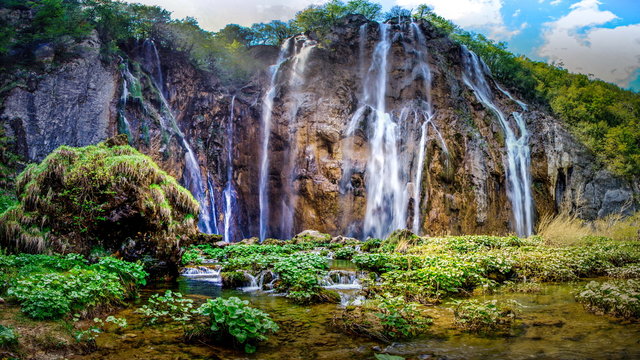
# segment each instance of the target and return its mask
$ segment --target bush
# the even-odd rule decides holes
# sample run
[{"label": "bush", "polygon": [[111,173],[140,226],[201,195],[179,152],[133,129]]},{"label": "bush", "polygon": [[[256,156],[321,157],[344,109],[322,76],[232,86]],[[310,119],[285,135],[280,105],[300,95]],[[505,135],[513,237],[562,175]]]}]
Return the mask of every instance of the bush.
[{"label": "bush", "polygon": [[13,328],[0,325],[0,349],[9,349],[14,347],[18,345],[18,336]]},{"label": "bush", "polygon": [[356,250],[352,247],[345,247],[335,251],[334,256],[335,259],[339,259],[350,260],[356,252]]},{"label": "bush", "polygon": [[245,352],[252,353],[256,351],[255,343],[268,339],[267,334],[278,332],[279,328],[277,324],[271,320],[268,314],[260,310],[248,306],[248,301],[243,301],[236,297],[231,297],[226,299],[222,298],[210,299],[197,309],[198,313],[208,317],[211,333],[219,340],[223,340],[232,338],[235,343],[243,345]]},{"label": "bush", "polygon": [[399,339],[404,339],[414,337],[424,332],[432,322],[431,318],[427,317],[418,309],[419,304],[408,302],[401,296],[394,297],[389,294],[376,297],[375,300],[368,302],[361,306],[350,306],[334,317],[334,323],[349,333],[366,336],[375,339],[387,342]]},{"label": "bush", "polygon": [[607,276],[614,278],[625,279],[636,279],[640,278],[640,264],[632,264],[622,267],[613,267],[606,270]]},{"label": "bush", "polygon": [[3,285],[7,287],[7,294],[15,299],[22,307],[22,311],[30,317],[37,319],[53,319],[62,317],[72,312],[78,312],[86,316],[92,311],[119,304],[123,299],[135,295],[138,287],[145,284],[147,273],[143,271],[141,264],[131,263],[109,257],[101,258],[98,263],[89,266],[81,255],[69,254],[65,256],[33,255],[21,254],[23,255],[0,256],[0,268],[7,276]]},{"label": "bush", "polygon": [[516,319],[518,304],[514,301],[502,304],[498,304],[496,300],[482,302],[475,300],[463,300],[455,302],[456,306],[454,310],[454,320],[456,326],[466,331],[476,332],[483,331],[493,331],[510,327]]},{"label": "bush", "polygon": [[277,285],[279,290],[287,292],[287,297],[299,303],[321,302],[330,300],[335,301],[335,296],[323,296],[328,294],[320,285],[320,279],[326,274],[328,266],[327,261],[324,257],[313,254],[296,254],[283,258],[274,265],[274,272],[280,275],[280,280]]},{"label": "bush", "polygon": [[608,314],[613,316],[631,319],[636,319],[640,318],[640,280],[628,280],[607,281],[600,283],[593,281],[586,285],[582,291],[575,298],[580,302],[590,311],[600,314]]}]

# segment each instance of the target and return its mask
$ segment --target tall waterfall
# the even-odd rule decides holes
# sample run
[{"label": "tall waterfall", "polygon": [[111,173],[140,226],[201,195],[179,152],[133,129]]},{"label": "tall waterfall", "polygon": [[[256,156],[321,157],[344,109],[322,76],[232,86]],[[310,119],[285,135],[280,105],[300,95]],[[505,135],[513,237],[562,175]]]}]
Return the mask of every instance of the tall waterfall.
[{"label": "tall waterfall", "polygon": [[406,190],[406,185],[403,181],[400,167],[398,143],[400,133],[398,127],[386,109],[386,101],[388,53],[391,47],[388,24],[379,24],[380,39],[373,52],[371,64],[364,80],[364,102],[373,110],[369,120],[370,153],[366,171],[367,202],[364,223],[364,234],[375,237],[381,238],[393,231],[406,226],[406,214],[408,198]]},{"label": "tall waterfall", "polygon": [[229,242],[233,240],[233,234],[231,229],[234,212],[234,208],[236,201],[236,191],[233,182],[233,145],[234,125],[235,96],[233,96],[230,105],[230,112],[226,132],[227,139],[226,146],[227,159],[226,180],[226,185],[223,193],[225,202],[224,211],[224,228],[223,237],[224,241]]},{"label": "tall waterfall", "polygon": [[208,175],[206,185],[203,179],[198,161],[193,150],[190,145],[185,136],[179,128],[170,106],[164,94],[164,87],[162,71],[159,54],[154,42],[151,40],[146,40],[143,44],[143,48],[146,61],[151,63],[151,68],[147,70],[152,74],[152,78],[163,106],[163,114],[166,116],[161,116],[161,125],[164,131],[171,132],[177,136],[185,150],[185,169],[183,173],[183,183],[192,193],[200,205],[200,213],[198,226],[201,231],[210,234],[218,234],[217,218],[214,189],[212,177]]},{"label": "tall waterfall", "polygon": [[[380,37],[372,52],[369,67],[365,71],[366,24],[360,28],[359,65],[363,83],[359,108],[353,113],[345,132],[347,139],[344,146],[343,175],[339,184],[341,193],[346,194],[353,190],[350,182],[356,165],[350,157],[353,150],[353,137],[365,119],[367,132],[367,136],[370,147],[366,167],[366,185],[367,201],[362,235],[383,238],[393,231],[407,227],[409,200],[413,198],[413,220],[411,226],[414,232],[419,233],[421,229],[421,206],[427,201],[422,192],[423,178],[427,146],[430,139],[429,129],[432,129],[444,153],[448,157],[448,149],[433,120],[435,114],[432,107],[431,96],[431,72],[429,63],[426,39],[418,24],[412,23],[410,27],[401,26],[402,30],[410,30],[411,36],[404,40],[410,40],[408,44],[404,44],[408,59],[412,60],[410,77],[404,80],[404,84],[420,80],[422,84],[420,91],[413,97],[405,99],[399,109],[387,109],[388,61],[391,46],[390,33],[391,25],[379,24]],[[345,207],[350,205],[345,201]]]},{"label": "tall waterfall", "polygon": [[[463,79],[466,85],[473,89],[476,98],[494,113],[498,118],[505,135],[505,143],[507,152],[506,173],[508,186],[507,193],[511,203],[514,222],[514,229],[519,236],[530,236],[533,232],[533,203],[531,189],[530,161],[530,149],[528,143],[529,136],[526,125],[521,113],[517,112],[512,113],[519,135],[519,137],[513,130],[507,117],[493,101],[493,94],[487,78],[490,72],[486,65],[475,53],[463,47],[463,62],[464,66]],[[512,100],[518,103],[523,111],[527,110],[525,104],[514,99],[511,95],[496,84],[497,88]]]},{"label": "tall waterfall", "polygon": [[[288,121],[288,142],[290,146],[285,163],[287,168],[284,169],[283,186],[284,192],[281,197],[281,208],[280,231],[279,236],[288,238],[293,235],[293,220],[296,196],[293,190],[293,183],[297,170],[295,161],[298,149],[296,144],[297,122],[296,118],[298,110],[303,101],[300,91],[304,83],[304,75],[307,60],[311,50],[317,43],[303,35],[298,35],[286,40],[281,47],[277,62],[271,66],[271,78],[270,85],[263,100],[262,114],[263,136],[259,188],[260,224],[260,241],[267,237],[270,206],[267,191],[269,164],[269,147],[274,101],[280,90],[280,85],[286,81],[290,103],[288,107],[289,111],[284,114]],[[282,71],[282,65],[290,61],[288,71]]]},{"label": "tall waterfall", "polygon": [[266,237],[269,218],[269,206],[267,190],[267,184],[269,176],[269,149],[272,115],[274,100],[277,94],[277,79],[280,67],[287,59],[292,38],[290,38],[282,44],[276,64],[272,65],[270,68],[271,75],[270,84],[264,96],[262,107],[262,152],[260,164],[259,185],[259,238],[262,242]]}]

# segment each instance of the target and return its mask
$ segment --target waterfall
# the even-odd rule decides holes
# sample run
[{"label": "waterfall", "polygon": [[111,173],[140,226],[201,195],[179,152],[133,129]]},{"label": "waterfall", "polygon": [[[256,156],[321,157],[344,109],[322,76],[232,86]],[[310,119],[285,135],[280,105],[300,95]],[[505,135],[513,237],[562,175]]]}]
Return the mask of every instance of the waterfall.
[{"label": "waterfall", "polygon": [[272,65],[270,68],[271,75],[270,84],[264,96],[262,108],[262,152],[260,164],[259,183],[258,196],[259,194],[259,238],[261,242],[266,238],[269,215],[269,207],[267,189],[267,185],[269,174],[269,147],[271,128],[272,113],[274,101],[277,93],[277,75],[282,64],[286,61],[290,42],[292,38],[289,38],[282,44],[276,64]]},{"label": "waterfall", "polygon": [[281,47],[277,62],[270,67],[271,74],[270,85],[263,99],[262,114],[263,139],[262,144],[262,153],[260,165],[259,194],[260,222],[260,231],[259,236],[261,241],[266,238],[268,230],[269,213],[270,207],[267,190],[269,171],[269,148],[274,102],[279,92],[279,77],[281,68],[284,63],[291,59],[290,71],[284,74],[284,78],[288,80],[288,90],[293,101],[286,116],[288,117],[288,141],[290,148],[287,156],[288,174],[284,176],[284,182],[283,187],[286,191],[281,200],[281,210],[282,214],[280,228],[280,236],[290,237],[293,229],[293,217],[296,197],[293,191],[293,181],[296,175],[296,161],[297,148],[295,139],[297,127],[296,116],[299,108],[303,100],[299,93],[300,89],[304,83],[304,74],[307,60],[311,50],[317,44],[303,35],[299,35],[286,40]]},{"label": "waterfall", "polygon": [[[340,192],[344,195],[353,190],[350,181],[356,167],[351,158],[353,150],[353,137],[365,121],[368,132],[367,136],[370,147],[366,167],[366,187],[367,199],[363,235],[381,238],[386,236],[394,230],[407,227],[407,216],[409,201],[413,197],[413,217],[412,228],[414,232],[419,233],[421,228],[420,207],[422,203],[422,186],[427,145],[430,139],[429,130],[433,130],[444,153],[448,157],[447,146],[433,120],[435,114],[432,108],[431,93],[431,72],[429,63],[426,39],[418,24],[412,23],[410,27],[402,27],[411,31],[411,38],[397,37],[401,39],[410,39],[410,45],[404,45],[408,56],[414,63],[410,65],[411,77],[405,80],[409,82],[421,80],[422,84],[420,91],[414,97],[406,99],[399,110],[388,110],[386,106],[387,72],[388,54],[391,48],[390,25],[379,24],[380,37],[371,55],[370,66],[366,72],[364,62],[366,39],[366,25],[360,28],[359,65],[363,84],[358,107],[351,117],[345,130],[346,141],[344,146],[343,173],[339,183]],[[345,207],[350,204],[345,197]]]},{"label": "waterfall", "polygon": [[130,123],[126,116],[126,108],[129,96],[129,84],[128,80],[132,79],[135,80],[129,70],[128,65],[124,60],[125,59],[120,58],[121,73],[122,79],[122,91],[119,102],[119,111],[118,109],[119,119],[120,123],[118,124],[119,128],[118,129],[119,133],[128,135],[127,136],[130,143],[132,140],[131,124]]},{"label": "waterfall", "polygon": [[289,150],[287,154],[288,160],[288,175],[284,177],[284,181],[283,188],[285,192],[282,197],[280,237],[286,239],[293,237],[294,219],[294,210],[296,206],[297,194],[294,193],[294,182],[297,172],[296,162],[298,150],[296,138],[297,132],[297,113],[304,100],[300,91],[305,82],[305,71],[308,58],[316,42],[308,39],[305,35],[299,35],[294,38],[294,54],[291,59],[291,64],[289,73],[288,94],[292,103],[289,107],[288,118],[288,138]]},{"label": "waterfall", "polygon": [[[531,189],[530,162],[530,149],[528,143],[529,137],[524,120],[520,112],[512,112],[518,130],[519,136],[513,131],[507,117],[494,102],[492,91],[487,79],[490,72],[486,65],[475,53],[463,46],[463,62],[464,66],[463,79],[466,85],[473,89],[476,98],[494,113],[498,118],[505,135],[505,141],[507,156],[506,166],[507,188],[507,194],[511,203],[512,211],[515,224],[514,229],[519,236],[529,236],[533,234],[533,203]],[[499,90],[512,100],[518,103],[522,110],[526,112],[526,105],[514,99],[511,95],[495,84]]]},{"label": "waterfall", "polygon": [[382,238],[395,230],[406,226],[406,212],[408,199],[406,191],[406,185],[402,178],[401,168],[398,145],[400,132],[397,125],[386,110],[386,99],[388,54],[391,47],[388,24],[379,24],[380,39],[373,52],[371,64],[365,78],[364,101],[372,110],[368,125],[370,144],[370,153],[366,169],[367,173],[366,179],[367,201],[364,222],[364,231],[365,235]]},{"label": "waterfall", "polygon": [[225,202],[224,212],[223,237],[224,241],[229,242],[233,241],[233,236],[231,227],[232,221],[232,217],[234,213],[234,207],[236,200],[236,191],[233,182],[233,146],[234,120],[235,96],[233,96],[230,105],[230,115],[228,121],[226,134],[227,138],[226,146],[227,158],[226,185],[223,193]]},{"label": "waterfall", "polygon": [[170,106],[165,96],[162,70],[158,51],[153,41],[147,39],[143,44],[145,60],[151,62],[151,67],[150,72],[155,86],[158,90],[158,95],[162,103],[164,111],[168,118],[161,116],[161,125],[165,131],[169,131],[177,135],[181,143],[185,150],[185,169],[183,173],[183,184],[188,188],[200,205],[200,213],[198,226],[200,230],[208,234],[218,234],[214,190],[212,177],[208,174],[206,187],[202,176],[199,164],[195,154],[185,136],[179,128]]}]

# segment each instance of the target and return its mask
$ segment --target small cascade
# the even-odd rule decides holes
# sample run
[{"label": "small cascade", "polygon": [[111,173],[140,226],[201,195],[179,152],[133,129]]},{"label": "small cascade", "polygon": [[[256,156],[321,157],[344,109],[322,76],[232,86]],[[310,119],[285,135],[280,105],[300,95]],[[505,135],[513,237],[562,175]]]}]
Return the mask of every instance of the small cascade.
[{"label": "small cascade", "polygon": [[[529,236],[533,234],[533,200],[531,190],[530,159],[530,149],[528,143],[529,137],[525,122],[521,113],[517,112],[512,113],[519,135],[514,132],[507,117],[493,101],[493,94],[488,79],[490,72],[485,63],[474,53],[463,46],[463,62],[464,66],[463,79],[466,85],[473,89],[476,98],[496,115],[505,134],[505,142],[507,154],[506,159],[507,194],[510,200],[515,224],[514,229],[519,236]],[[507,92],[495,84],[498,89],[505,95],[520,106],[523,111],[527,109],[526,104],[516,100]]]},{"label": "small cascade", "polygon": [[270,270],[264,270],[255,275],[247,271],[244,272],[245,277],[249,285],[241,288],[242,291],[247,292],[252,292],[264,290],[273,290],[274,288],[275,282],[279,279],[278,275]]},{"label": "small cascade", "polygon": [[182,181],[185,187],[189,189],[200,205],[200,216],[198,226],[200,230],[208,234],[218,234],[217,219],[213,181],[213,179],[208,173],[206,186],[202,176],[199,163],[194,152],[185,136],[179,128],[170,106],[165,96],[164,85],[161,65],[158,51],[153,40],[146,39],[143,44],[143,49],[146,63],[150,63],[150,72],[155,86],[158,90],[160,99],[163,106],[163,114],[167,116],[161,116],[160,122],[163,130],[174,134],[179,138],[181,143],[185,150],[185,168]]},{"label": "small cascade", "polygon": [[181,270],[180,275],[201,281],[210,282],[222,286],[222,279],[220,275],[222,269],[219,267],[193,266],[195,267],[186,267]]},{"label": "small cascade", "polygon": [[131,125],[126,116],[126,109],[129,96],[129,84],[128,80],[134,77],[133,76],[128,69],[128,64],[120,57],[122,70],[121,69],[122,83],[122,91],[119,102],[119,108],[118,112],[119,118],[119,124],[118,132],[122,134],[126,134],[130,143],[132,139]]},{"label": "small cascade", "polygon": [[233,146],[234,124],[234,120],[235,96],[233,96],[230,105],[230,114],[227,126],[227,135],[226,150],[227,156],[226,185],[223,193],[224,197],[224,207],[223,240],[226,242],[232,242],[233,238],[233,229],[231,228],[234,214],[234,207],[236,203],[236,191],[233,182]]},{"label": "small cascade", "polygon": [[328,289],[341,290],[353,290],[362,288],[360,281],[360,279],[364,278],[365,274],[364,272],[360,272],[347,270],[330,270],[327,274],[321,281],[321,286],[322,286]]}]

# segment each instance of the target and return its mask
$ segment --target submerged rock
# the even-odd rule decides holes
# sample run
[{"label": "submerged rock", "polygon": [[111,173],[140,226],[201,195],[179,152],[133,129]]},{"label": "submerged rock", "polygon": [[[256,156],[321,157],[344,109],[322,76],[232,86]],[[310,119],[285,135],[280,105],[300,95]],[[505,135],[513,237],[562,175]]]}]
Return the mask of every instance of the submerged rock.
[{"label": "submerged rock", "polygon": [[121,145],[127,139],[117,138],[107,142],[81,148],[61,146],[40,163],[28,166],[18,178],[16,186],[19,204],[6,211],[0,218],[0,245],[16,252],[41,253],[55,252],[60,253],[78,252],[87,255],[95,248],[101,248],[110,253],[117,253],[127,260],[156,259],[150,262],[172,271],[180,257],[180,245],[188,240],[197,233],[197,219],[199,208],[192,195],[161,169],[149,158],[128,145]]}]

